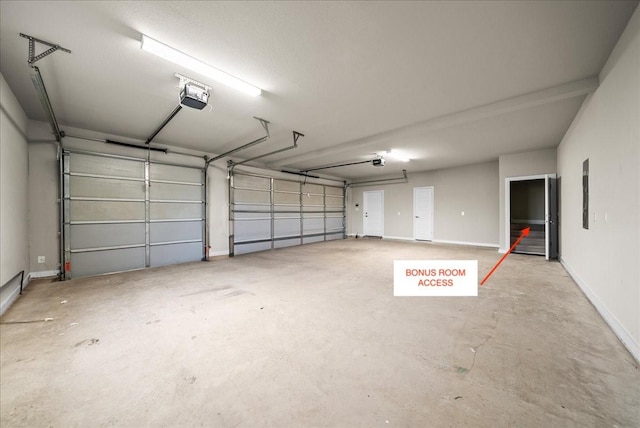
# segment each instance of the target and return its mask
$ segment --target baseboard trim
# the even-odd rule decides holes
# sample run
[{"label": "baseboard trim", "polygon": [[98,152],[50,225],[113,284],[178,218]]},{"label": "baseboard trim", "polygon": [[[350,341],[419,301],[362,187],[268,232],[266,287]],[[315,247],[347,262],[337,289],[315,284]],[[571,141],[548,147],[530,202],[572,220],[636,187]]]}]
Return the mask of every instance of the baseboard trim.
[{"label": "baseboard trim", "polygon": [[435,243],[448,244],[457,245],[472,246],[479,247],[494,248],[498,249],[500,245],[496,244],[487,243],[473,242],[462,241],[442,240],[437,240],[435,239],[431,241]]},{"label": "baseboard trim", "polygon": [[58,270],[50,270],[48,271],[44,271],[30,272],[27,276],[27,281],[34,278],[43,278],[56,276],[60,275]]},{"label": "baseboard trim", "polygon": [[583,293],[626,348],[639,363],[640,361],[640,343],[636,342],[624,327],[602,302],[594,292],[590,288],[587,284],[566,261],[560,258],[560,263],[565,269],[576,283]]},{"label": "baseboard trim", "polygon": [[[4,314],[12,305],[17,300],[20,295],[20,288],[19,284],[14,286],[13,290],[11,290],[10,294],[2,301],[0,301],[0,316]],[[24,281],[23,288],[24,289],[28,283],[28,279]]]},{"label": "baseboard trim", "polygon": [[[426,241],[416,240],[413,238],[404,237],[400,236],[392,236],[384,235],[382,238],[384,239],[393,240],[413,242],[429,242],[441,244],[459,245],[466,246],[470,246],[492,248],[499,249],[499,244],[484,243],[463,241],[447,240],[434,239],[430,241]],[[354,234],[349,234],[346,236],[352,237],[357,236]]]},{"label": "baseboard trim", "polygon": [[385,235],[381,238],[386,239],[393,240],[410,241],[414,241],[414,239],[412,238],[403,237],[395,236],[387,236]]},{"label": "baseboard trim", "polygon": [[[15,302],[19,297],[20,295],[20,284],[17,280],[15,284],[9,293],[10,294],[0,301],[0,316],[2,316]],[[23,279],[22,290],[26,289],[30,282],[31,274],[26,274]]]}]

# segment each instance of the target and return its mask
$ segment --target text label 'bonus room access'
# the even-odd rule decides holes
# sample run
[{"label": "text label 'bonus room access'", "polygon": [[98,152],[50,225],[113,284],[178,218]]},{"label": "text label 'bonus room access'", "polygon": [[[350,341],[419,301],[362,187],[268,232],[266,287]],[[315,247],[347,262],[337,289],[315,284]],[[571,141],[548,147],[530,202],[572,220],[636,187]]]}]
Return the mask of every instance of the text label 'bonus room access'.
[{"label": "text label 'bonus room access'", "polygon": [[395,260],[394,265],[394,296],[478,296],[478,260]]}]

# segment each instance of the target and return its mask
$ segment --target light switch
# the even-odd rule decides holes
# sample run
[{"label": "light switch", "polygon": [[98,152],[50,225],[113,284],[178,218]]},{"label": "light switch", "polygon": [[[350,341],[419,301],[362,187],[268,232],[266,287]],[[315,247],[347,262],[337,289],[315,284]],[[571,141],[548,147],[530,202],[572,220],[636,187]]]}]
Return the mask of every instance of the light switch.
[{"label": "light switch", "polygon": [[397,212],[397,215],[400,216],[401,214],[401,212]]},{"label": "light switch", "polygon": [[41,264],[45,263],[45,256],[39,256],[37,257],[37,261],[40,265]]},{"label": "light switch", "polygon": [[464,210],[463,212],[462,210],[461,215],[464,216],[465,214]]}]

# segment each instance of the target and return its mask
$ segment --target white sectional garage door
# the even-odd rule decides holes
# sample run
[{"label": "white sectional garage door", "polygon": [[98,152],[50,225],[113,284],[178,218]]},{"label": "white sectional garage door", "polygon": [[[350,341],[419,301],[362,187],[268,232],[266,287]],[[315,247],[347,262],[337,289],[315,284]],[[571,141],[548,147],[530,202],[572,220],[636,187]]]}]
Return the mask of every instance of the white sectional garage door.
[{"label": "white sectional garage door", "polygon": [[64,206],[65,278],[77,277],[139,269],[202,259],[204,250],[203,236],[204,224],[204,170],[200,168],[151,162],[141,159],[102,154],[64,151]]},{"label": "white sectional garage door", "polygon": [[305,183],[297,181],[235,172],[231,178],[230,187],[230,253],[239,254],[336,239],[345,239],[345,220],[344,187],[333,186],[322,184]]}]

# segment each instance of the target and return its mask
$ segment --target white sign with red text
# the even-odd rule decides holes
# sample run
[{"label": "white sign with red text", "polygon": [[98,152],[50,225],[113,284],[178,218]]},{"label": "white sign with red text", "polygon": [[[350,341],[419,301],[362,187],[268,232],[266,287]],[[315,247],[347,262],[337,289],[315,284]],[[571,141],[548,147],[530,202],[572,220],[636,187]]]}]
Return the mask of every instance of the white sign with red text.
[{"label": "white sign with red text", "polygon": [[394,296],[478,296],[478,260],[394,260]]}]

